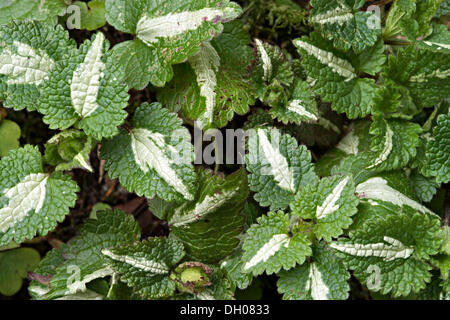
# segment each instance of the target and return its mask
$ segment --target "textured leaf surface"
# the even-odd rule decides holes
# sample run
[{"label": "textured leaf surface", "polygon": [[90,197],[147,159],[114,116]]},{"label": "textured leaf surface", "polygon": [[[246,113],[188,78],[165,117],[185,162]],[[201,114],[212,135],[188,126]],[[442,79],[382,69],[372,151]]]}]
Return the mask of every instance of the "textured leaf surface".
[{"label": "textured leaf surface", "polygon": [[133,217],[120,210],[105,210],[97,214],[97,218],[87,220],[80,229],[80,234],[71,240],[66,247],[64,247],[60,254],[64,258],[54,270],[49,284],[41,298],[52,299],[68,295],[76,294],[82,292],[86,292],[86,285],[93,280],[113,275],[113,271],[104,257],[101,253],[102,249],[125,244],[132,243],[139,240],[140,236],[140,232],[138,224],[134,221]]},{"label": "textured leaf surface", "polygon": [[223,31],[223,23],[234,19],[239,16],[242,10],[236,3],[228,1],[210,0],[193,1],[167,0],[150,1],[142,0],[106,0],[106,20],[119,31],[135,34],[137,38],[145,46],[139,45],[139,51],[133,51],[137,46],[131,43],[127,44],[128,50],[119,52],[117,56],[128,72],[137,66],[131,65],[136,59],[123,57],[124,54],[142,54],[150,59],[146,62],[142,58],[137,58],[144,69],[138,70],[144,74],[141,76],[127,77],[131,80],[128,84],[138,85],[139,90],[145,87],[149,81],[156,86],[162,86],[173,77],[173,73],[171,65],[182,62],[187,58],[200,50],[201,43],[210,40]]},{"label": "textured leaf surface", "polygon": [[174,79],[163,88],[158,91],[158,100],[174,112],[181,110],[184,116],[194,120],[199,120],[199,126],[205,129],[209,127],[223,127],[231,120],[235,112],[241,115],[249,111],[249,105],[254,104],[254,98],[247,68],[249,67],[253,55],[249,45],[250,41],[249,35],[243,28],[242,22],[232,22],[225,25],[223,33],[209,42],[204,42],[200,51],[188,59],[188,63],[174,67]]},{"label": "textured leaf surface", "polygon": [[381,33],[380,19],[376,16],[374,12],[366,12],[358,11],[359,8],[364,5],[364,1],[346,0],[341,1],[313,0],[311,3],[312,9],[310,15],[309,21],[321,32],[322,36],[334,41],[335,46],[340,49],[347,50],[351,48],[358,53],[371,46],[376,42],[378,37]]},{"label": "textured leaf surface", "polygon": [[403,0],[393,4],[389,12],[386,22],[386,26],[384,34],[384,38],[393,38],[398,35],[401,34],[405,35],[409,40],[414,41],[420,38],[427,37],[432,31],[432,27],[431,20],[440,6],[442,0],[429,0],[425,1],[409,0]]},{"label": "textured leaf surface", "polygon": [[55,248],[47,252],[46,256],[40,261],[39,265],[30,276],[32,280],[28,288],[28,292],[34,300],[41,300],[45,299],[45,294],[50,290],[49,285],[49,280],[55,273],[56,268],[61,265],[65,261],[62,255],[62,251],[66,244],[62,244],[60,248]]},{"label": "textured leaf surface", "polygon": [[316,170],[320,176],[327,176],[331,174],[332,169],[340,164],[343,159],[349,156],[354,156],[364,152],[370,150],[371,139],[370,138],[369,130],[371,122],[364,120],[358,120],[360,121],[353,122],[349,128],[350,131],[346,134],[343,137],[334,148],[327,152],[321,157],[316,165]]},{"label": "textured leaf surface", "polygon": [[271,45],[255,38],[255,59],[252,64],[252,76],[255,93],[260,100],[267,105],[274,106],[285,106],[288,101],[290,93],[290,87],[293,83],[294,79],[293,61],[291,55],[286,51],[277,46]]},{"label": "textured leaf surface", "polygon": [[58,173],[48,174],[43,171],[41,156],[37,147],[27,146],[16,150],[11,150],[8,156],[0,159],[0,246],[8,244],[11,240],[20,243],[35,236],[36,232],[43,236],[56,227],[57,223],[62,221],[69,212],[69,207],[75,206],[76,194],[79,189],[69,176]]},{"label": "textured leaf surface", "polygon": [[313,247],[313,254],[310,262],[306,262],[288,271],[284,271],[280,272],[280,278],[277,283],[278,291],[283,294],[283,299],[288,300],[344,300],[348,298],[349,286],[347,282],[350,276],[344,265],[340,259],[334,255],[332,251],[322,243]]},{"label": "textured leaf surface", "polygon": [[232,284],[236,287],[243,290],[247,288],[251,284],[253,276],[251,273],[247,273],[243,272],[243,267],[245,263],[242,259],[243,252],[242,247],[238,247],[236,251],[229,258],[222,262],[220,266],[226,273]]},{"label": "textured leaf surface", "polygon": [[44,161],[49,164],[54,165],[56,171],[61,171],[70,170],[74,168],[80,168],[93,173],[93,169],[90,163],[89,157],[91,152],[96,144],[95,140],[85,134],[84,132],[73,129],[68,129],[57,134],[47,141],[46,146],[45,144],[46,149],[44,157]]},{"label": "textured leaf surface", "polygon": [[[373,79],[365,78],[358,78],[358,71],[364,71],[371,73],[378,69],[380,65],[384,62],[382,48],[381,51],[375,50],[376,54],[373,62],[369,63],[363,62],[368,53],[364,52],[357,56],[350,52],[344,53],[334,48],[331,43],[324,39],[318,34],[314,32],[308,37],[303,37],[293,41],[303,59],[302,64],[309,76],[317,81],[314,82],[314,90],[321,96],[324,101],[332,102],[332,108],[338,112],[345,112],[350,119],[364,116],[370,113],[373,103],[373,99],[378,90]],[[372,49],[368,49],[372,53]]]},{"label": "textured leaf surface", "polygon": [[243,247],[244,253],[241,260],[245,262],[243,269],[244,272],[250,272],[254,275],[262,274],[265,270],[266,274],[278,273],[281,269],[288,270],[294,267],[297,263],[302,264],[305,260],[306,256],[310,256],[312,252],[310,246],[310,242],[305,234],[299,233],[292,235],[289,234],[290,228],[289,216],[281,211],[277,212],[269,212],[267,216],[261,216],[257,221],[258,223],[251,226],[247,232],[248,236],[244,241]]},{"label": "textured leaf surface", "polygon": [[133,128],[129,132],[121,129],[119,135],[103,143],[101,151],[102,158],[106,160],[105,168],[112,179],[119,178],[120,183],[131,192],[135,192],[140,196],[144,195],[152,199],[155,195],[167,201],[184,199],[193,200],[194,185],[196,177],[192,163],[193,159],[193,148],[189,131],[181,125],[181,121],[176,115],[163,108],[157,103],[150,104],[144,103],[136,110],[133,120]]},{"label": "textured leaf surface", "polygon": [[430,107],[440,102],[443,98],[447,97],[450,90],[450,61],[447,54],[438,52],[431,52],[428,50],[418,49],[414,46],[409,46],[408,48],[400,50],[397,56],[390,56],[386,67],[383,74],[384,78],[398,86],[406,88],[406,92],[415,103],[421,107]]},{"label": "textured leaf surface", "polygon": [[180,206],[175,208],[169,219],[169,223],[172,231],[171,235],[183,242],[187,257],[192,260],[212,264],[216,263],[232,253],[239,243],[237,236],[242,232],[245,220],[242,211],[249,193],[246,174],[244,168],[222,179],[217,176],[211,176],[210,172],[201,170],[198,174],[197,191],[194,201],[184,203]]},{"label": "textured leaf surface", "polygon": [[43,84],[41,94],[41,102],[37,110],[45,115],[43,120],[53,129],[66,129],[77,122],[78,127],[82,129],[88,134],[99,140],[112,137],[118,133],[117,127],[125,120],[127,114],[123,109],[128,105],[128,88],[123,82],[124,73],[120,66],[114,63],[110,52],[108,52],[109,44],[102,32],[93,35],[92,40],[86,40],[77,51],[73,52],[69,59],[63,61],[56,66],[49,75],[49,80]]},{"label": "textured leaf surface", "polygon": [[423,260],[436,253],[439,247],[440,240],[440,221],[437,217],[420,213],[408,206],[400,207],[386,203],[373,204],[365,204],[360,210],[363,214],[357,228],[350,233],[350,240],[341,240],[330,245],[344,258],[345,264],[354,271],[355,276],[371,290],[385,294],[391,292],[394,297],[408,295],[411,291],[416,292],[424,288],[431,278],[430,267]]},{"label": "textured leaf surface", "polygon": [[318,184],[311,184],[306,186],[298,192],[294,200],[290,205],[293,214],[301,217],[305,219],[312,219],[315,223],[313,229],[316,236],[320,239],[324,239],[329,242],[333,238],[341,235],[346,228],[352,223],[352,216],[357,212],[358,198],[354,195],[355,189],[354,184],[350,176],[323,178]]},{"label": "textured leaf surface", "polygon": [[175,290],[175,282],[169,278],[169,274],[172,268],[183,258],[184,254],[183,246],[180,242],[163,238],[150,238],[149,240],[134,244],[120,247],[102,250],[103,255],[107,257],[115,271],[120,274],[121,279],[136,289],[138,293],[147,298],[160,298],[169,296],[173,294]]},{"label": "textured leaf surface", "polygon": [[428,142],[426,146],[426,163],[425,168],[431,175],[435,176],[437,182],[447,183],[450,179],[450,113],[445,115],[440,115],[437,120],[437,124],[433,131],[433,137]]},{"label": "textured leaf surface", "polygon": [[259,128],[251,132],[248,143],[248,154],[246,158],[246,166],[251,175],[248,176],[250,189],[255,192],[254,198],[262,206],[269,206],[273,209],[282,208],[286,208],[293,199],[296,192],[303,186],[317,180],[309,151],[303,146],[298,146],[297,141],[289,135],[280,133],[279,129],[263,129]]},{"label": "textured leaf surface", "polygon": [[18,110],[26,108],[30,111],[35,110],[39,101],[41,88],[45,82],[49,80],[51,71],[56,67],[57,62],[66,60],[69,54],[76,50],[75,42],[69,39],[68,33],[61,26],[53,27],[47,24],[36,22],[28,21],[26,22],[13,22],[9,24],[0,25],[0,37],[2,41],[0,44],[0,95],[4,101],[4,106]]},{"label": "textured leaf surface", "polygon": [[427,37],[418,43],[420,47],[425,49],[430,50],[437,52],[441,52],[450,53],[450,32],[445,25],[437,24],[433,24],[433,30],[431,34]]},{"label": "textured leaf surface", "polygon": [[6,24],[13,20],[26,20],[30,19],[34,20],[43,21],[54,24],[57,22],[57,16],[65,13],[66,6],[64,2],[56,0],[48,1],[22,0],[5,0],[0,7],[0,24]]},{"label": "textured leaf surface", "polygon": [[356,193],[359,198],[364,199],[371,199],[377,201],[382,201],[391,203],[398,206],[407,205],[424,214],[429,214],[434,215],[434,213],[426,207],[420,204],[414,197],[414,195],[410,195],[401,188],[401,177],[399,177],[395,180],[389,179],[385,176],[374,176],[356,186]]},{"label": "textured leaf surface", "polygon": [[410,175],[411,183],[412,187],[420,200],[424,202],[430,202],[436,193],[440,186],[440,183],[437,183],[435,177],[426,177],[416,171],[415,171]]},{"label": "textured leaf surface", "polygon": [[372,140],[371,149],[374,153],[374,160],[368,165],[367,169],[375,168],[378,170],[387,170],[398,169],[408,164],[409,160],[415,157],[416,153],[416,149],[419,144],[419,133],[423,132],[418,124],[400,120],[386,120],[381,116],[375,116],[369,132],[373,136]]},{"label": "textured leaf surface", "polygon": [[273,118],[277,118],[281,121],[286,124],[293,122],[298,124],[302,122],[317,122],[319,119],[317,104],[314,98],[314,95],[307,82],[296,80],[294,86],[293,91],[286,105],[275,105],[269,111]]}]

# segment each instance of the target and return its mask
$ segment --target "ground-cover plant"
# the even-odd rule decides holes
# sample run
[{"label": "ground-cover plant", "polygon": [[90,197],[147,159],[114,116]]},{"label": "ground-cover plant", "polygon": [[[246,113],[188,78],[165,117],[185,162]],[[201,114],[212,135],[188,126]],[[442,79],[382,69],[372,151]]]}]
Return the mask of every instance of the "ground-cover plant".
[{"label": "ground-cover plant", "polygon": [[450,295],[449,269],[450,173],[450,33],[447,26],[450,7],[448,0],[404,0],[388,1],[334,0],[288,1],[170,0],[40,1],[8,0],[0,5],[0,244],[0,294],[11,296],[18,292],[26,277],[26,290],[33,299],[219,299],[275,297],[286,299],[448,299]]}]

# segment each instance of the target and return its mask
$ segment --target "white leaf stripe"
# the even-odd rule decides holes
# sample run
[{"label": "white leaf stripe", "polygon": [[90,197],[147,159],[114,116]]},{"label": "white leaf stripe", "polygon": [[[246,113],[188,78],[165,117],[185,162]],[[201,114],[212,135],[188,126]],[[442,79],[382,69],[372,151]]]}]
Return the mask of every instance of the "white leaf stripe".
[{"label": "white leaf stripe", "polygon": [[315,121],[319,119],[317,117],[315,114],[311,113],[308,111],[306,109],[302,104],[302,101],[298,99],[291,100],[288,106],[288,110],[289,110],[307,118]]},{"label": "white leaf stripe", "polygon": [[403,243],[396,239],[386,236],[382,239],[387,243],[379,243],[363,244],[353,243],[355,244],[347,243],[333,243],[329,245],[336,250],[355,256],[362,257],[376,257],[383,258],[384,261],[391,261],[397,259],[407,259],[414,252],[414,248],[405,246]]},{"label": "white leaf stripe", "polygon": [[307,282],[305,290],[310,291],[311,297],[315,300],[328,300],[329,288],[324,282],[322,278],[322,274],[314,262],[310,264],[309,274],[309,278]]},{"label": "white leaf stripe", "polygon": [[26,44],[16,41],[13,42],[14,49],[8,47],[3,49],[3,50],[0,54],[0,74],[6,75],[8,77],[7,84],[29,84],[40,85],[44,80],[48,79],[48,74],[53,68],[55,63],[52,58],[50,58],[44,50],[36,50]]},{"label": "white leaf stripe", "polygon": [[147,258],[137,256],[129,255],[121,255],[113,253],[110,249],[104,249],[100,252],[106,256],[116,261],[122,262],[129,265],[146,272],[150,272],[154,274],[169,274],[169,267],[164,263],[146,259]]},{"label": "white leaf stripe", "polygon": [[272,75],[272,62],[262,43],[260,39],[255,39],[256,46],[259,54],[261,58],[263,66],[263,73],[264,71],[263,80],[268,82]]},{"label": "white leaf stripe", "polygon": [[174,214],[169,223],[169,224],[173,226],[178,227],[192,223],[197,221],[204,217],[213,212],[224,205],[229,200],[236,195],[239,188],[235,188],[231,190],[226,190],[220,193],[216,193],[211,196],[207,195],[201,202],[195,204],[195,207],[191,210],[187,212],[183,212],[185,207],[187,203],[176,210]]},{"label": "white leaf stripe", "polygon": [[435,45],[442,48],[449,49],[450,51],[450,44],[439,43],[427,41],[425,41],[423,42],[429,46],[431,46]]},{"label": "white leaf stripe", "polygon": [[248,270],[260,263],[265,262],[271,257],[277,253],[283,245],[286,249],[289,245],[290,241],[290,237],[286,234],[277,234],[272,236],[269,241],[262,246],[258,251],[244,266],[244,270]]},{"label": "white leaf stripe", "polygon": [[407,205],[423,213],[435,214],[431,210],[411,199],[402,193],[388,185],[386,180],[380,177],[373,177],[362,183],[356,186],[356,192],[358,197],[384,201],[389,202],[398,206]]},{"label": "white leaf stripe", "polygon": [[338,144],[336,147],[340,150],[343,151],[348,154],[354,154],[354,155],[358,154],[359,136],[355,135],[353,131],[352,131],[346,135]]},{"label": "white leaf stripe", "polygon": [[337,23],[340,25],[352,19],[354,14],[350,13],[350,8],[349,8],[345,6],[341,2],[340,6],[337,7],[324,13],[314,15],[310,19],[311,22],[321,24],[333,24]]},{"label": "white leaf stripe", "polygon": [[295,192],[294,180],[292,168],[289,167],[287,160],[281,153],[277,144],[280,140],[275,138],[280,136],[276,134],[277,130],[272,130],[272,139],[274,143],[271,143],[268,139],[265,130],[259,129],[257,131],[259,139],[259,144],[263,153],[264,157],[268,162],[270,169],[270,173],[274,178],[280,188],[291,191],[291,192]]},{"label": "white leaf stripe", "polygon": [[74,294],[79,292],[83,292],[87,291],[86,284],[96,279],[102,278],[107,276],[111,276],[113,273],[113,271],[109,266],[102,269],[99,269],[91,273],[84,276],[82,280],[75,281],[67,286],[68,290],[63,294],[65,295]]},{"label": "white leaf stripe", "polygon": [[367,169],[373,168],[373,167],[377,166],[383,162],[386,161],[392,150],[393,146],[393,132],[388,123],[386,123],[386,127],[385,140],[383,149],[376,159],[375,158],[374,163],[367,167]]},{"label": "white leaf stripe", "polygon": [[92,172],[94,171],[92,167],[88,161],[86,159],[83,153],[81,152],[74,157],[74,161],[75,161],[83,168],[90,172]]},{"label": "white leaf stripe", "polygon": [[82,63],[78,65],[73,74],[70,86],[72,103],[75,110],[82,118],[88,117],[96,111],[98,107],[97,98],[101,83],[100,82],[101,78],[103,78],[103,72],[105,68],[105,65],[102,60],[103,50],[103,46],[105,38],[102,32],[98,32]]},{"label": "white leaf stripe", "polygon": [[31,210],[34,210],[34,212],[39,213],[43,206],[46,196],[46,187],[49,176],[43,173],[34,173],[25,177],[18,184],[11,188],[1,191],[9,200],[7,205],[0,209],[0,233],[6,231],[24,219]]},{"label": "white leaf stripe", "polygon": [[444,79],[450,76],[450,69],[445,70],[441,70],[439,69],[427,74],[421,74],[414,76],[413,75],[410,79],[411,82],[415,82],[422,83],[428,81],[428,80],[433,78]]},{"label": "white leaf stripe", "polygon": [[201,24],[215,19],[219,21],[223,19],[227,20],[236,18],[241,12],[234,8],[226,7],[222,9],[210,8],[205,8],[195,11],[185,11],[177,13],[170,13],[164,16],[152,17],[145,15],[138,21],[136,28],[136,36],[149,46],[158,41],[158,38],[170,38],[184,33],[184,32],[197,29]]},{"label": "white leaf stripe", "polygon": [[325,218],[332,213],[338,210],[340,206],[335,203],[340,199],[342,192],[347,184],[349,180],[349,177],[347,176],[337,184],[337,185],[332,191],[326,198],[321,205],[317,207],[316,212],[316,218],[321,219]]},{"label": "white leaf stripe", "polygon": [[196,75],[198,84],[200,88],[200,95],[206,98],[206,111],[203,117],[208,123],[213,123],[213,115],[216,95],[215,88],[217,84],[216,72],[218,72],[220,65],[220,57],[210,42],[203,43],[201,51],[188,59]]},{"label": "white leaf stripe", "polygon": [[141,128],[134,128],[131,133],[131,145],[135,160],[141,170],[145,173],[149,172],[150,169],[154,169],[159,176],[164,179],[167,183],[188,200],[193,200],[193,196],[175,170],[171,166],[175,163],[172,159],[166,156],[166,151],[164,151],[170,147],[165,142],[164,137],[162,134]]},{"label": "white leaf stripe", "polygon": [[343,77],[346,78],[346,81],[349,81],[353,79],[357,76],[353,67],[349,61],[337,57],[331,52],[326,51],[319,48],[304,41],[298,39],[294,40],[294,44],[298,47],[306,51],[308,54],[313,56],[323,64],[331,68],[334,72]]}]

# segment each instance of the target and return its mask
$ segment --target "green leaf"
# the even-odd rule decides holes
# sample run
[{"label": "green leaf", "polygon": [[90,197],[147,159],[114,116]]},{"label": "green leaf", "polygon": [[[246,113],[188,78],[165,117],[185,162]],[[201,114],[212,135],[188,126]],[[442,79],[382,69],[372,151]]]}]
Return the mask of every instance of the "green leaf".
[{"label": "green leaf", "polygon": [[441,4],[439,8],[436,13],[435,17],[439,18],[440,17],[448,15],[450,12],[450,1],[448,0],[442,0]]},{"label": "green leaf", "polygon": [[419,49],[414,46],[410,46],[405,49],[399,50],[398,55],[389,57],[388,63],[382,75],[386,80],[387,83],[391,82],[397,86],[406,88],[405,94],[409,95],[413,102],[420,107],[430,107],[435,105],[448,96],[450,89],[450,80],[449,75],[450,65],[450,61],[447,54],[427,50]]},{"label": "green leaf", "polygon": [[450,32],[446,26],[441,24],[433,24],[433,32],[426,38],[422,41],[418,42],[418,46],[425,49],[430,50],[437,52],[443,52],[450,53]]},{"label": "green leaf", "polygon": [[420,37],[428,36],[432,31],[431,20],[440,6],[442,0],[428,0],[424,1],[416,1],[416,9],[412,16],[407,19],[402,19],[400,22],[400,26],[407,38],[413,41]]},{"label": "green leaf", "polygon": [[314,221],[313,231],[318,239],[324,239],[328,241],[342,234],[344,229],[348,228],[352,223],[352,216],[357,213],[358,198],[354,195],[355,187],[351,176],[336,176],[321,179],[318,184],[309,184],[299,191],[290,206],[293,215],[306,219],[310,219]]},{"label": "green leaf", "polygon": [[10,23],[13,19],[18,20],[32,20],[45,21],[54,24],[57,22],[57,17],[64,14],[67,6],[62,0],[43,1],[29,0],[5,0],[0,5],[0,25]]},{"label": "green leaf", "polygon": [[305,260],[306,256],[310,256],[312,253],[310,246],[310,241],[304,233],[290,234],[290,225],[289,216],[281,211],[275,212],[269,212],[267,216],[265,215],[257,219],[258,223],[251,226],[244,241],[243,247],[244,253],[241,260],[244,262],[243,271],[255,275],[263,274],[264,270],[267,274],[277,273],[281,269],[288,270],[294,267],[297,263],[302,264]]},{"label": "green leaf", "polygon": [[288,271],[281,271],[279,275],[280,277],[277,283],[278,291],[283,294],[283,299],[288,300],[344,300],[348,298],[349,286],[347,282],[350,277],[350,275],[340,259],[334,255],[332,251],[325,245],[322,242],[313,247],[312,261],[306,262]]},{"label": "green leaf", "polygon": [[322,36],[330,40],[334,40],[334,44],[337,48],[348,51],[351,47],[357,54],[366,48],[371,46],[377,41],[378,37],[381,33],[380,18],[373,12],[369,12],[357,11],[363,6],[366,1],[354,0],[333,1],[323,0],[312,0],[310,4],[313,7],[310,13],[309,21],[321,32]]},{"label": "green leaf", "polygon": [[386,20],[386,26],[384,32],[384,39],[391,39],[401,34],[405,35],[411,41],[416,41],[416,39],[426,37],[432,32],[432,27],[431,20],[440,6],[442,0],[400,0],[394,2],[390,10]]},{"label": "green leaf", "polygon": [[[363,52],[358,56],[350,52],[344,53],[334,48],[330,42],[323,39],[318,33],[314,32],[308,37],[292,40],[302,57],[302,64],[310,78],[314,79],[314,89],[316,93],[320,95],[324,101],[331,102],[333,110],[340,112],[345,112],[350,119],[362,117],[370,113],[374,97],[377,93],[378,89],[373,79],[367,78],[359,78],[358,75],[361,70],[370,74],[378,70],[384,61],[382,54],[381,45],[377,45],[375,50],[370,48]],[[364,62],[367,57],[372,57],[368,62]]]},{"label": "green leaf", "polygon": [[59,173],[48,174],[43,171],[41,156],[37,148],[27,145],[22,148],[10,151],[8,157],[3,157],[0,162],[0,246],[8,244],[11,240],[20,243],[35,236],[36,232],[43,236],[56,227],[57,223],[62,221],[69,212],[69,208],[74,206],[77,198],[76,193],[79,189],[76,183],[72,181],[70,176]]},{"label": "green leaf", "polygon": [[231,289],[231,284],[229,280],[228,280],[223,272],[217,269],[211,276],[211,285],[201,292],[195,295],[196,298],[202,300],[233,300],[234,298],[233,292]]},{"label": "green leaf", "polygon": [[213,264],[218,262],[232,253],[239,243],[237,236],[242,232],[245,220],[242,211],[249,193],[245,170],[243,168],[222,179],[217,176],[211,176],[211,172],[202,170],[198,172],[197,191],[194,201],[184,203],[173,209],[173,213],[169,215],[169,224],[171,228],[171,235],[183,243],[188,258],[194,261]]},{"label": "green leaf", "polygon": [[210,127],[219,128],[225,126],[235,113],[242,115],[249,111],[249,105],[254,104],[255,100],[250,82],[248,68],[253,57],[250,45],[250,36],[243,28],[242,23],[235,21],[225,25],[223,33],[209,42],[204,42],[199,52],[188,58],[188,62],[174,67],[174,78],[164,87],[158,90],[157,100],[174,112],[182,111],[183,116],[193,120],[199,120],[198,125],[205,130]]},{"label": "green leaf", "polygon": [[173,267],[183,258],[184,254],[183,245],[177,241],[164,238],[149,238],[148,240],[134,244],[125,246],[102,250],[103,255],[108,258],[114,271],[119,273],[122,280],[130,286],[134,287],[137,292],[144,297],[152,299],[171,296],[175,291],[177,283],[169,278],[169,274]]},{"label": "green leaf", "polygon": [[161,72],[158,75],[154,73],[154,67],[151,60],[155,59],[155,52],[148,49],[147,45],[138,39],[133,41],[128,41],[120,42],[111,49],[112,60],[119,65],[125,70],[124,79],[129,88],[134,88],[138,90],[144,89],[150,81],[161,84],[161,87],[167,80],[165,79],[171,79],[173,75],[171,70],[158,70]]},{"label": "green leaf", "polygon": [[0,135],[2,138],[0,142],[0,157],[7,156],[10,150],[13,150],[19,148],[20,144],[19,140],[21,136],[21,128],[14,122],[10,120],[5,119],[0,121]]},{"label": "green leaf", "polygon": [[370,128],[370,134],[373,136],[372,139],[371,149],[374,153],[374,160],[370,161],[367,167],[368,169],[375,168],[379,171],[398,169],[408,164],[409,161],[416,156],[416,149],[419,144],[419,135],[422,131],[421,127],[417,124],[407,121],[390,119],[386,120],[381,114],[373,117],[374,120]]},{"label": "green leaf", "polygon": [[91,31],[100,28],[106,24],[105,11],[105,0],[92,0],[87,3],[79,1],[75,1],[72,5],[78,6],[80,9],[81,18],[80,25],[81,29],[85,29]]},{"label": "green leaf", "polygon": [[119,178],[120,183],[131,192],[135,192],[140,196],[144,195],[151,199],[156,195],[162,199],[169,201],[174,200],[194,200],[194,185],[196,177],[192,163],[194,155],[189,131],[181,125],[181,120],[174,114],[165,109],[158,103],[149,104],[144,102],[134,113],[133,128],[128,131],[121,129],[119,135],[103,142],[101,152],[102,158],[106,160],[105,167],[111,179]]},{"label": "green leaf", "polygon": [[265,129],[259,128],[250,132],[248,143],[248,153],[246,157],[246,165],[247,169],[250,173],[248,177],[250,189],[255,192],[254,199],[262,206],[269,206],[272,210],[280,208],[286,208],[293,199],[298,190],[305,185],[316,181],[317,177],[314,171],[314,166],[311,162],[311,155],[305,146],[299,146],[296,140],[288,134],[281,134],[278,129]]},{"label": "green leaf", "polygon": [[[192,0],[188,1],[174,0],[160,0],[149,2],[145,0],[106,0],[106,21],[120,31],[136,35],[137,40],[132,40],[140,42],[145,46],[128,43],[123,44],[120,51],[116,53],[117,59],[123,62],[127,74],[137,66],[131,64],[137,61],[133,58],[124,58],[122,54],[140,54],[149,58],[145,62],[143,58],[137,58],[143,67],[139,70],[140,76],[128,77],[128,85],[140,85],[135,89],[143,89],[150,81],[153,85],[161,87],[172,78],[173,74],[171,65],[182,62],[187,58],[200,50],[202,42],[208,41],[223,31],[223,23],[235,19],[241,14],[242,10],[237,4],[228,0]],[[140,51],[132,51],[138,47]],[[127,49],[123,50],[126,45]]]},{"label": "green leaf", "polygon": [[389,174],[387,173],[381,176],[374,176],[356,185],[356,195],[361,199],[370,199],[374,205],[380,201],[387,202],[400,207],[406,205],[426,215],[437,216],[429,209],[418,202],[415,195],[412,190],[408,179],[401,175],[393,173]]},{"label": "green leaf", "polygon": [[44,161],[49,164],[55,166],[55,171],[66,171],[78,168],[93,172],[93,169],[90,163],[89,156],[96,144],[95,140],[81,131],[74,129],[70,129],[61,132],[49,139],[45,145],[46,151],[45,149]]},{"label": "green leaf", "polygon": [[409,295],[410,291],[417,292],[425,287],[427,282],[431,281],[430,266],[424,262],[429,256],[437,253],[440,243],[440,219],[435,216],[423,214],[406,205],[401,207],[384,202],[376,204],[363,204],[360,209],[361,215],[357,228],[350,233],[350,239],[343,239],[330,245],[337,250],[339,256],[342,256],[347,267],[354,271],[354,275],[371,290],[385,294],[391,292],[394,297]]},{"label": "green leaf", "polygon": [[372,109],[372,114],[387,119],[393,118],[407,120],[411,120],[415,115],[419,114],[422,110],[421,106],[416,105],[410,96],[407,88],[397,86],[389,81],[379,92],[378,96],[374,98],[374,105]]},{"label": "green leaf", "polygon": [[259,127],[273,126],[274,121],[270,115],[266,110],[259,108],[255,108],[253,112],[248,116],[247,121],[244,125],[243,129],[245,130],[252,129]]},{"label": "green leaf", "polygon": [[48,80],[52,72],[57,66],[58,62],[66,60],[69,55],[77,49],[74,41],[69,39],[68,32],[64,30],[61,26],[54,27],[50,25],[38,22],[28,21],[24,22],[12,22],[9,24],[0,25],[0,66],[0,97],[4,100],[3,105],[6,107],[21,110],[25,108],[29,111],[33,111],[38,107],[40,95],[43,86]]},{"label": "green leaf", "polygon": [[49,283],[50,279],[55,273],[57,267],[61,265],[64,261],[62,254],[62,250],[65,248],[65,244],[61,244],[60,248],[55,248],[47,252],[46,256],[40,261],[38,268],[34,270],[34,272],[29,273],[29,278],[32,280],[28,288],[28,291],[34,300],[41,300],[45,299],[45,294],[50,290]]},{"label": "green leaf", "polygon": [[413,171],[410,177],[412,187],[420,200],[424,202],[430,202],[436,193],[440,186],[440,183],[437,183],[435,177],[426,177],[416,171]]},{"label": "green leaf", "polygon": [[283,50],[279,47],[265,43],[258,39],[255,39],[255,45],[256,53],[254,53],[255,57],[255,61],[252,62],[252,74],[253,84],[256,96],[266,105],[275,106],[285,106],[288,101],[290,93],[289,90],[294,81],[293,62],[291,55],[285,50]]},{"label": "green leaf", "polygon": [[292,94],[286,105],[279,105],[275,104],[269,111],[273,118],[277,118],[285,124],[292,122],[298,124],[302,122],[315,122],[319,120],[318,115],[317,104],[314,98],[314,94],[310,88],[308,83],[300,80],[296,80],[294,86]]},{"label": "green leaf", "polygon": [[120,210],[107,210],[97,213],[96,219],[88,219],[82,226],[80,230],[80,234],[74,238],[65,246],[61,252],[63,259],[51,274],[49,285],[40,298],[53,299],[64,296],[76,294],[82,292],[86,292],[86,285],[93,280],[113,275],[113,271],[104,257],[101,253],[101,249],[132,243],[139,240],[140,236],[139,226],[133,217]]},{"label": "green leaf", "polygon": [[41,102],[37,110],[45,115],[43,119],[52,129],[65,129],[75,124],[89,135],[99,140],[112,137],[118,133],[117,127],[125,120],[127,114],[123,109],[128,105],[128,88],[123,82],[124,73],[120,66],[114,63],[109,50],[109,43],[102,32],[98,32],[90,40],[86,40],[77,51],[73,52],[67,60],[62,61],[50,72],[48,81],[44,82],[41,91]]},{"label": "green leaf", "polygon": [[316,171],[321,176],[329,176],[333,168],[339,165],[341,161],[349,155],[355,155],[370,150],[371,139],[370,138],[369,130],[371,122],[364,120],[359,120],[352,123],[349,128],[349,132],[343,137],[335,147],[324,154],[319,160],[316,165]]},{"label": "green leaf", "polygon": [[242,290],[246,289],[252,282],[253,276],[251,273],[245,273],[242,271],[245,263],[246,262],[242,260],[243,250],[241,246],[239,246],[234,253],[220,264],[221,269],[225,271],[228,278],[234,287],[236,287]]},{"label": "green leaf", "polygon": [[433,135],[427,143],[426,147],[425,160],[426,161],[425,168],[426,172],[436,177],[436,182],[441,183],[447,183],[450,179],[450,145],[448,141],[450,137],[450,114],[443,114],[438,117],[437,124],[433,130]]},{"label": "green leaf", "polygon": [[399,1],[395,1],[392,5],[387,16],[385,24],[385,28],[383,32],[383,37],[386,39],[390,39],[394,38],[402,32],[402,21],[407,20],[411,17],[414,12],[416,8],[416,0],[401,0]]},{"label": "green leaf", "polygon": [[16,249],[10,250],[4,252],[0,252],[0,294],[7,296],[11,296],[17,293],[22,286],[22,282],[27,276],[27,272],[32,271],[39,265],[40,257],[39,253],[35,249],[29,248],[20,248]]}]

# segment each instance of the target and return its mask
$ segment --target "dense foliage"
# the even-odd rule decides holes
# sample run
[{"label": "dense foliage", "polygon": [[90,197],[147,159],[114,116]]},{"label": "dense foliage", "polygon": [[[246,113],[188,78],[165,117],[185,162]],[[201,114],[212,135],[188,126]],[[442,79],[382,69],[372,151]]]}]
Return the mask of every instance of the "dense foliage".
[{"label": "dense foliage", "polygon": [[450,33],[449,29],[450,4],[449,0],[409,0],[381,1],[347,0],[251,0],[235,2],[228,0],[103,0],[81,1],[57,0],[5,0],[0,5],[0,295],[37,299],[231,299],[235,298],[332,299],[450,299],[450,233]]}]

